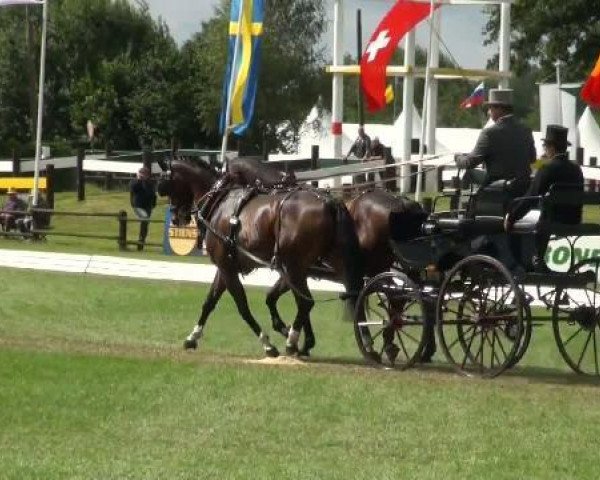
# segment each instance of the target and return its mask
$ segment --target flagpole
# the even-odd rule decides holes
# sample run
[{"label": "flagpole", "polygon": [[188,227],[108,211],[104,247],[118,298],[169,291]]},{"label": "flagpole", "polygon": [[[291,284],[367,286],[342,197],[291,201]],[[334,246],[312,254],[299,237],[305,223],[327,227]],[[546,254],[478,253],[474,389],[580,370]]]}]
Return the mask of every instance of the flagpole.
[{"label": "flagpole", "polygon": [[422,121],[421,136],[419,144],[419,153],[417,179],[415,191],[415,200],[420,203],[422,194],[423,163],[424,155],[424,145],[427,126],[427,99],[430,86],[430,55],[432,47],[433,27],[434,0],[430,0],[429,25],[430,25],[429,40],[429,44],[427,54],[424,91],[422,117]]},{"label": "flagpole", "polygon": [[35,208],[38,204],[39,190],[39,175],[41,150],[43,119],[44,97],[45,69],[46,47],[47,28],[48,6],[49,0],[43,2],[42,21],[42,32],[41,43],[39,80],[38,91],[38,101],[37,116],[36,139],[35,150],[34,173],[33,205]]},{"label": "flagpole", "polygon": [[233,92],[233,80],[236,76],[237,62],[240,38],[241,36],[241,25],[244,8],[244,0],[239,1],[238,28],[234,48],[234,52],[232,62],[226,104],[226,108],[221,152],[222,170],[224,173],[227,169],[227,163],[225,155],[227,150],[229,127],[230,129],[231,109],[231,99]]}]

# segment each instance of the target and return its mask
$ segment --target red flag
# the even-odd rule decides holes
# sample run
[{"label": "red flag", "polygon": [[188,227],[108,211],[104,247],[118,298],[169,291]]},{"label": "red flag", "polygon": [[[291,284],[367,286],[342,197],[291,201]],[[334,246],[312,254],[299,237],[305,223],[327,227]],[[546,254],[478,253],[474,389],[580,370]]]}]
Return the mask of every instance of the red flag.
[{"label": "red flag", "polygon": [[[422,20],[430,14],[430,4],[407,0],[398,0],[392,8],[383,19],[373,34],[360,61],[361,71],[361,87],[364,93],[368,110],[373,112],[384,108],[386,104],[385,94],[386,88],[386,69],[397,45],[405,34],[411,30]],[[433,7],[438,8],[439,4]]]},{"label": "red flag", "polygon": [[590,75],[586,81],[580,93],[581,98],[589,105],[596,108],[600,108],[600,56],[599,56],[594,68]]}]

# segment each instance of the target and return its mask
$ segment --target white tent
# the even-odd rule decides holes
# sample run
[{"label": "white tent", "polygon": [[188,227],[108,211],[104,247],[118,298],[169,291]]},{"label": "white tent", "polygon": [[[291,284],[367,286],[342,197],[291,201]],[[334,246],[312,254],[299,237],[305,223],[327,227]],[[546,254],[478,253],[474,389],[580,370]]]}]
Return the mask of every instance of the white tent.
[{"label": "white tent", "polygon": [[590,157],[596,157],[600,162],[600,128],[595,120],[595,119],[588,106],[579,120],[578,125],[580,144],[584,149],[584,165],[589,165],[589,161]]}]

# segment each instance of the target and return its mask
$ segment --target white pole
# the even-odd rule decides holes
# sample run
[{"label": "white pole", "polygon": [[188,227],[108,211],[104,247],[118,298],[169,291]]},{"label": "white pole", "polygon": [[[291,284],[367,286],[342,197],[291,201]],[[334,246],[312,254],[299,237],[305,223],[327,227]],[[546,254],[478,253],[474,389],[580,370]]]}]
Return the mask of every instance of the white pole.
[{"label": "white pole", "polygon": [[43,3],[42,22],[42,30],[40,60],[39,82],[38,89],[38,97],[37,120],[35,153],[34,172],[33,206],[38,206],[39,190],[39,175],[41,152],[42,133],[43,123],[44,94],[45,72],[46,45],[47,29],[48,5],[48,0]]},{"label": "white pole", "polygon": [[[511,20],[510,15],[511,11],[511,7],[510,3],[502,3],[500,6],[500,22],[499,45],[499,71],[508,74],[510,70],[510,40]],[[504,77],[499,82],[499,88],[509,88],[509,81],[508,77]]]},{"label": "white pole", "polygon": [[236,77],[238,53],[241,33],[241,25],[244,8],[244,0],[240,0],[238,18],[238,28],[235,42],[229,82],[228,92],[226,102],[226,107],[223,137],[222,142],[221,157],[222,167],[222,171],[225,172],[227,167],[226,154],[231,116],[231,99],[234,87],[233,80]]},{"label": "white pole", "polygon": [[[331,128],[333,140],[333,154],[334,158],[342,157],[342,133],[343,111],[343,74],[334,72],[332,80],[332,121]],[[343,26],[344,22],[343,11],[343,0],[334,0],[334,7],[333,42],[333,65],[336,66],[342,65],[343,61]]]},{"label": "white pole", "polygon": [[[438,89],[438,80],[432,77],[429,91],[427,94],[427,111],[428,115],[427,122],[426,139],[425,143],[428,149],[427,154],[432,155],[436,153],[436,131],[437,123]],[[429,61],[429,65],[433,68],[439,67],[440,49],[440,42],[439,37],[441,25],[441,9],[436,9],[433,15],[433,26],[435,35],[432,36],[431,51]]]},{"label": "white pole", "polygon": [[554,64],[556,68],[557,95],[558,119],[558,124],[563,126],[563,111],[562,105],[561,82],[561,71],[560,71],[562,64],[561,60],[557,60]]},{"label": "white pole", "polygon": [[427,58],[425,78],[425,83],[423,103],[422,125],[419,149],[418,170],[415,194],[415,200],[419,202],[421,201],[422,193],[422,188],[421,186],[423,174],[423,166],[424,148],[425,136],[427,125],[427,98],[430,93],[430,62],[429,60],[432,46],[433,28],[433,19],[434,5],[433,0],[430,0],[430,4],[429,23],[430,27],[429,36],[429,43],[427,53],[428,58]]},{"label": "white pole", "polygon": [[400,186],[401,193],[408,193],[410,186],[410,177],[409,179],[410,168],[409,163],[411,159],[411,148],[413,119],[414,89],[415,78],[412,69],[415,65],[415,31],[414,29],[407,33],[404,43],[404,65],[407,69],[407,73],[403,80],[403,114],[404,124],[402,125],[403,131],[403,149]]}]

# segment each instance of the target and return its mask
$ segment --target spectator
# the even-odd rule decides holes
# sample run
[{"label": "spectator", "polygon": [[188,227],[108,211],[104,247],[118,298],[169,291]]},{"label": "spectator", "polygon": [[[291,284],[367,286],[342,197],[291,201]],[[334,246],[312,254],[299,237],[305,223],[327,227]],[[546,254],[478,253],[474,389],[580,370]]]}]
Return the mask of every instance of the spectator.
[{"label": "spectator", "polygon": [[[380,142],[379,137],[375,136],[371,144],[371,148],[368,156],[367,161],[372,161],[383,160],[385,157],[385,146]],[[369,172],[367,175],[367,181],[370,183],[375,184],[375,179],[376,175],[375,172]],[[380,177],[382,174],[380,170]]]},{"label": "spectator", "polygon": [[358,136],[343,160],[346,161],[351,154],[356,158],[361,160],[365,160],[370,155],[371,147],[371,140],[369,136],[365,133],[364,126],[360,125],[358,131]]},{"label": "spectator", "polygon": [[17,192],[13,189],[9,189],[7,192],[7,198],[0,214],[0,225],[5,233],[16,228],[16,221],[20,218],[24,217],[27,206],[25,202],[17,196]]},{"label": "spectator", "polygon": [[131,182],[130,187],[130,202],[135,214],[140,221],[140,229],[137,248],[138,251],[143,250],[146,239],[148,233],[149,223],[152,211],[156,205],[157,196],[154,182],[151,178],[151,170],[147,167],[142,167],[138,172],[136,179]]},{"label": "spectator", "polygon": [[[44,234],[36,233],[32,233],[33,230],[39,230],[48,229],[50,225],[51,214],[48,212],[32,211],[31,209],[33,202],[33,189],[29,196],[29,203],[27,207],[28,213],[24,216],[16,220],[16,226],[21,233],[23,233],[23,238],[30,238],[34,240],[39,240],[45,238]],[[38,193],[38,200],[36,209],[48,209],[49,206],[47,201],[41,193]]]},{"label": "spectator", "polygon": [[385,147],[380,141],[378,136],[374,137],[372,142],[369,156],[369,160],[382,160],[385,156]]}]

